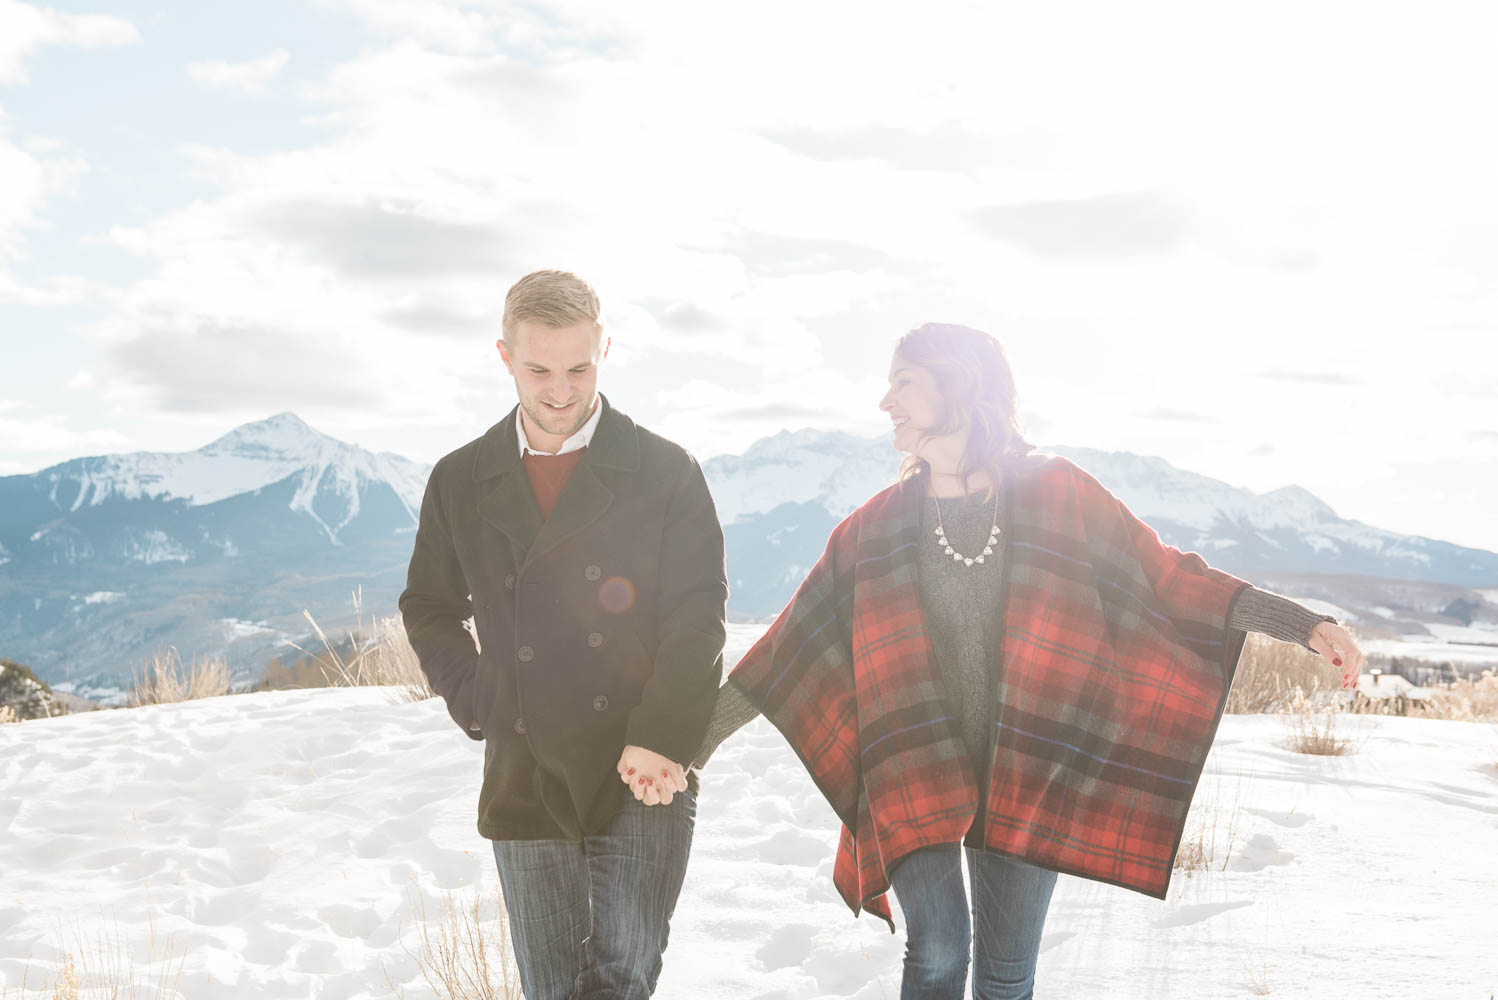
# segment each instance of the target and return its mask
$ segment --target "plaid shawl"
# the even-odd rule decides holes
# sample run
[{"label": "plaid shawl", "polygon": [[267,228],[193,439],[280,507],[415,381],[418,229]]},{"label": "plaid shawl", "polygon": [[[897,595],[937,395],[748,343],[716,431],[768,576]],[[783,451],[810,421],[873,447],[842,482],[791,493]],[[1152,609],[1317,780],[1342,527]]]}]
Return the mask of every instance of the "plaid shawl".
[{"label": "plaid shawl", "polygon": [[923,847],[964,842],[1052,869],[1164,898],[1188,809],[1226,700],[1245,634],[1227,627],[1232,603],[1245,582],[1208,566],[1198,555],[1171,548],[1086,472],[1060,457],[1028,455],[1010,464],[1003,488],[1003,620],[992,688],[992,754],[988,787],[982,791],[937,670],[918,594],[917,546],[933,544],[918,527],[925,478],[906,480],[876,495],[835,528],[824,553],[773,625],[732,671],[732,680],[784,734],[843,823],[833,882],[856,915],[863,908],[891,922],[887,874],[902,857]]}]

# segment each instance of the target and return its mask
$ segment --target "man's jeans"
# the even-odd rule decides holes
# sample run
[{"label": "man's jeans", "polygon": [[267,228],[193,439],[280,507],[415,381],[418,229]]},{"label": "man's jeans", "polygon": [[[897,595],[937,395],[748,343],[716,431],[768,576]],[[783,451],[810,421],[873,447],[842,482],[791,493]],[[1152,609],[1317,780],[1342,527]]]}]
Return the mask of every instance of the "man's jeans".
[{"label": "man's jeans", "polygon": [[669,805],[646,806],[631,798],[602,834],[585,838],[582,843],[564,840],[493,841],[523,991],[527,1000],[581,1000],[606,997],[627,1000],[650,997],[659,976],[672,913],[683,882],[695,823],[696,795],[690,791],[677,794]]},{"label": "man's jeans", "polygon": [[[1042,932],[1057,874],[1013,859],[952,845],[920,849],[898,864],[889,877],[906,923],[907,945],[901,988],[901,1000],[960,1000],[967,975],[970,949],[973,955],[972,996],[977,1000],[1030,1000]],[[971,926],[959,858],[966,852],[972,887]]]}]

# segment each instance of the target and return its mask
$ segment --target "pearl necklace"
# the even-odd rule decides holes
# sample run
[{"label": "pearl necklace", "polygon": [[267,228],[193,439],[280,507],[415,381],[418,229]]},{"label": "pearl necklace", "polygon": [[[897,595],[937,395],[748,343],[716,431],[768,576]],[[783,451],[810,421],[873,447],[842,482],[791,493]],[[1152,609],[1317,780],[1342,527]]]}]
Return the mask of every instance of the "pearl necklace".
[{"label": "pearl necklace", "polygon": [[993,521],[989,538],[981,553],[973,557],[969,557],[957,552],[946,537],[942,520],[939,498],[933,497],[936,503],[938,525],[934,530],[936,544],[943,549],[945,554],[952,556],[954,562],[960,562],[969,568],[976,563],[982,564],[986,556],[992,555],[1001,532],[998,522],[998,489],[995,490]]}]

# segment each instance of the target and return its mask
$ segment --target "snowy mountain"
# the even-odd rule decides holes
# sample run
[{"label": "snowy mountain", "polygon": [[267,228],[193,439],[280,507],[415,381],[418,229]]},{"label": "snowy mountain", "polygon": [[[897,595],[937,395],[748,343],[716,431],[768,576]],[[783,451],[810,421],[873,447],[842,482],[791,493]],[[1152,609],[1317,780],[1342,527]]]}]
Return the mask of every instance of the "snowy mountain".
[{"label": "snowy mountain", "polygon": [[[1477,587],[1498,585],[1498,554],[1429,539],[1402,535],[1345,519],[1304,489],[1293,485],[1262,494],[1177,468],[1159,458],[1062,446],[1041,449],[1070,459],[1087,470],[1176,548],[1200,552],[1212,564],[1255,581],[1267,574],[1350,574]],[[730,607],[749,617],[775,614],[820,554],[831,528],[857,505],[894,480],[900,457],[885,434],[871,438],[804,430],[763,439],[742,456],[713,458],[703,465],[725,525],[731,588]]]},{"label": "snowy mountain", "polygon": [[[0,478],[0,500],[5,503],[0,519],[0,542],[10,543],[6,555],[13,559],[36,553],[38,543],[52,562],[111,557],[146,563],[192,560],[206,544],[229,557],[240,547],[229,534],[170,532],[151,528],[98,538],[79,525],[104,526],[109,518],[88,516],[93,509],[125,510],[130,502],[150,501],[182,508],[209,508],[234,498],[270,491],[335,545],[359,518],[367,498],[389,508],[393,500],[414,525],[428,469],[393,454],[374,454],[315,431],[293,414],[285,413],[239,428],[197,451],[177,454],[143,453],[77,459],[31,475]],[[40,516],[47,518],[23,539],[17,532]],[[196,527],[216,519],[210,516],[183,521]],[[98,541],[113,541],[114,548],[98,549]],[[377,514],[383,523],[389,510]]]},{"label": "snowy mountain", "polygon": [[[182,657],[226,655],[239,678],[256,677],[267,659],[308,634],[303,608],[329,629],[352,620],[351,593],[361,590],[365,614],[392,614],[403,583],[428,468],[391,454],[375,454],[319,433],[290,413],[243,426],[197,451],[180,454],[139,453],[72,460],[34,474],[0,478],[0,654],[31,666],[58,690],[116,687],[153,652],[174,645]],[[1436,632],[1432,619],[1453,627],[1486,628],[1492,603],[1467,588],[1498,588],[1498,554],[1387,532],[1345,519],[1298,486],[1260,495],[1138,455],[1054,447],[1087,469],[1175,546],[1202,552],[1213,564],[1270,587],[1296,576],[1297,594],[1328,594],[1341,605],[1357,587],[1357,604],[1389,622],[1389,637]],[[822,551],[831,528],[855,506],[894,480],[899,458],[887,439],[801,429],[760,440],[742,455],[717,457],[703,463],[726,533],[731,615],[742,621],[778,613]],[[1465,620],[1448,609],[1478,608]]]},{"label": "snowy mountain", "polygon": [[184,657],[225,654],[243,665],[260,664],[289,637],[305,635],[304,607],[323,621],[348,618],[351,591],[363,587],[367,607],[390,613],[403,581],[428,468],[391,454],[375,454],[316,431],[288,412],[238,428],[199,450],[179,454],[137,453],[74,459],[34,474],[0,479],[0,652],[34,666],[50,682],[68,675],[106,685],[130,676],[132,668],[154,649],[175,644]]}]

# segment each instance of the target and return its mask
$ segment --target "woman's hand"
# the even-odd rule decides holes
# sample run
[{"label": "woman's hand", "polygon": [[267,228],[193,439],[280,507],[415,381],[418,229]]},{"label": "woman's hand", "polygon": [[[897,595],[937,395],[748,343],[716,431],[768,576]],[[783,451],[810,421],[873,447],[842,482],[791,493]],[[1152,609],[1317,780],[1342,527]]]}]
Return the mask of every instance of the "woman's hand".
[{"label": "woman's hand", "polygon": [[636,799],[647,805],[669,804],[675,794],[685,791],[688,787],[684,770],[682,766],[648,749],[628,744],[624,749],[617,766],[620,779],[629,786]]},{"label": "woman's hand", "polygon": [[1348,631],[1340,625],[1329,622],[1321,622],[1314,628],[1307,644],[1325,659],[1343,670],[1343,688],[1355,688],[1366,658]]}]

